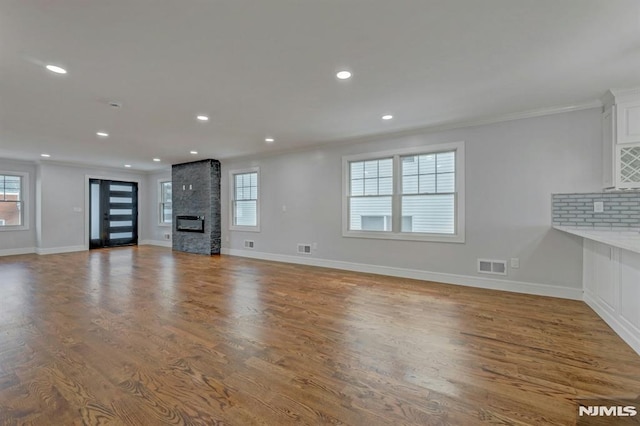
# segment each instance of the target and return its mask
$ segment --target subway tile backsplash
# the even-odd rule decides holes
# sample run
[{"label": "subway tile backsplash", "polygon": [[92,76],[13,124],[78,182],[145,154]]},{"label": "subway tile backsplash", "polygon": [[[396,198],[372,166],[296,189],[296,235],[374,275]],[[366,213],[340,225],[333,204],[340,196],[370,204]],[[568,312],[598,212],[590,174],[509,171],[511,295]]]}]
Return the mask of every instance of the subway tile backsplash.
[{"label": "subway tile backsplash", "polygon": [[[640,228],[640,192],[622,191],[618,192],[573,194],[552,194],[552,221],[554,226],[565,226],[599,228]],[[594,204],[597,200],[603,202],[604,208],[602,213],[594,213]]]}]

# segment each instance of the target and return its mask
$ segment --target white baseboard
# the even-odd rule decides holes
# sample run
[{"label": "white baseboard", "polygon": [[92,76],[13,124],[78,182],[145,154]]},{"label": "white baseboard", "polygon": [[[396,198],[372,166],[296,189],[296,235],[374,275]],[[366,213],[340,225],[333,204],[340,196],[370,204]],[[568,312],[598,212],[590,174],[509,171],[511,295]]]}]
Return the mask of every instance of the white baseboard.
[{"label": "white baseboard", "polygon": [[89,249],[84,245],[79,245],[77,246],[54,247],[52,248],[37,248],[36,253],[40,255],[57,254],[73,252],[85,251]]},{"label": "white baseboard", "polygon": [[583,299],[585,303],[591,307],[629,346],[640,355],[640,333],[639,333],[626,325],[618,318],[600,304],[595,297],[586,290],[585,290]]},{"label": "white baseboard", "polygon": [[142,240],[138,243],[141,245],[151,245],[163,247],[172,248],[172,243],[171,241],[163,240]]},{"label": "white baseboard", "polygon": [[28,248],[6,249],[0,250],[0,256],[9,256],[14,255],[31,254],[36,253],[36,248],[34,247],[30,247]]},{"label": "white baseboard", "polygon": [[576,300],[583,300],[583,288],[574,288],[534,283],[522,282],[443,273],[419,270],[339,261],[309,257],[285,255],[236,249],[222,248],[221,254],[265,260],[314,266],[368,273],[429,281],[473,287],[561,298]]}]

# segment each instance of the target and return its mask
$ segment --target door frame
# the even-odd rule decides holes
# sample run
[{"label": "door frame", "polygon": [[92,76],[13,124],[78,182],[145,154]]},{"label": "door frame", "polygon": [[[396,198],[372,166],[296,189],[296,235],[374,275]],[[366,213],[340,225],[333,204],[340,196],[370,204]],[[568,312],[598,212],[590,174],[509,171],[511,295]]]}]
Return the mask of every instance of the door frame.
[{"label": "door frame", "polygon": [[143,177],[132,175],[123,176],[111,175],[93,175],[85,174],[85,184],[84,221],[84,237],[83,244],[85,251],[90,249],[90,179],[108,180],[123,181],[137,183],[138,187],[138,244],[141,244],[140,236],[142,227],[145,223],[144,218],[144,203],[141,203],[141,194],[144,190]]}]

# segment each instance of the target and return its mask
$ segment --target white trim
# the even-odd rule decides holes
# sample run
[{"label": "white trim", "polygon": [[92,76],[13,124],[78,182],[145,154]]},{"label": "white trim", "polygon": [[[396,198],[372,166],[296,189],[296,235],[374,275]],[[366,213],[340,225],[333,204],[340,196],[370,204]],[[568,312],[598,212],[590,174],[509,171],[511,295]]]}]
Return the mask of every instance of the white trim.
[{"label": "white trim", "polygon": [[[416,147],[342,156],[342,236],[344,237],[436,242],[465,243],[465,141],[427,145]],[[398,229],[400,219],[401,179],[400,173],[399,158],[404,155],[436,153],[455,150],[455,234],[434,234],[379,231],[359,231],[349,230],[349,203],[350,179],[349,162],[378,159],[393,158],[393,170],[394,190],[392,196],[392,202],[394,229]]]},{"label": "white trim", "polygon": [[172,248],[172,242],[170,241],[156,240],[142,240],[137,244],[142,245],[150,245],[162,247]]},{"label": "white trim", "polygon": [[166,227],[172,227],[173,223],[173,208],[172,211],[172,221],[168,223],[161,221],[164,216],[163,211],[163,205],[164,203],[162,197],[163,194],[162,189],[162,183],[172,183],[172,178],[170,177],[168,178],[161,178],[157,179],[156,187],[158,192],[157,195],[157,212],[158,216],[157,221],[157,226]]},{"label": "white trim", "polygon": [[589,291],[585,289],[583,297],[584,302],[592,308],[634,351],[640,354],[640,335],[634,332],[626,325],[617,318],[611,314],[609,310],[604,307],[598,302],[596,297],[593,297]]},{"label": "white trim", "polygon": [[86,251],[89,249],[83,245],[78,245],[76,246],[55,247],[51,248],[37,248],[35,252],[39,255],[43,255],[56,254],[73,252]]},{"label": "white trim", "polygon": [[0,170],[0,175],[11,176],[16,176],[21,178],[20,196],[21,214],[22,225],[17,226],[11,225],[5,225],[0,228],[0,232],[15,231],[24,231],[30,229],[29,222],[30,224],[30,184],[29,179],[30,177],[28,172],[11,171],[5,170]]},{"label": "white trim", "polygon": [[[229,192],[229,230],[234,231],[261,232],[260,224],[260,217],[261,191],[262,184],[261,182],[260,167],[251,167],[249,168],[230,170],[229,173],[229,183],[230,187]],[[235,181],[234,176],[238,174],[244,174],[246,173],[257,173],[257,189],[256,212],[256,226],[242,226],[234,225],[234,213],[233,209],[235,198]]]},{"label": "white trim", "polygon": [[0,257],[5,256],[19,255],[28,254],[32,254],[36,253],[36,249],[35,247],[31,247],[29,248],[5,249],[0,250]]},{"label": "white trim", "polygon": [[561,298],[576,300],[583,300],[583,288],[575,288],[553,285],[487,278],[427,271],[348,262],[324,259],[276,254],[235,249],[223,248],[220,252],[225,255],[230,255],[279,262],[291,263],[367,273],[429,281],[479,288]]}]

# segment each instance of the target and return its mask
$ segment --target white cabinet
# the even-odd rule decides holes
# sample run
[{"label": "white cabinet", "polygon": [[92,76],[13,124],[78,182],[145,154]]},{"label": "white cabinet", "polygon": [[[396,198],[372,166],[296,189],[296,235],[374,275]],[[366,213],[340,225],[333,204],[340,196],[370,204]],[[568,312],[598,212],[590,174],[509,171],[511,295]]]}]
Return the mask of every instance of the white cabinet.
[{"label": "white cabinet", "polygon": [[640,99],[629,101],[617,103],[616,107],[617,111],[617,143],[633,143],[640,142]]},{"label": "white cabinet", "polygon": [[640,188],[640,88],[623,91],[610,91],[603,97],[604,111],[602,115],[603,179],[604,188],[616,188],[621,189]]},{"label": "white cabinet", "polygon": [[635,253],[624,250],[620,250],[619,268],[619,287],[620,299],[619,313],[621,320],[631,328],[640,331],[640,311],[639,307],[640,301],[640,254]]},{"label": "white cabinet", "polygon": [[615,167],[616,173],[616,188],[640,188],[640,143],[636,143],[634,144],[620,144],[616,145]]},{"label": "white cabinet", "polygon": [[616,295],[618,286],[615,284],[618,280],[618,263],[619,249],[613,247],[608,245],[585,239],[583,243],[583,281],[585,293],[586,293],[611,314],[615,313],[619,308]]},{"label": "white cabinet", "polygon": [[584,300],[633,348],[640,354],[640,254],[587,239],[583,239],[583,278]]},{"label": "white cabinet", "polygon": [[604,188],[611,188],[616,186],[616,152],[615,129],[615,109],[613,105],[606,108],[602,116],[602,139],[603,143],[602,147],[603,163],[603,184]]}]

